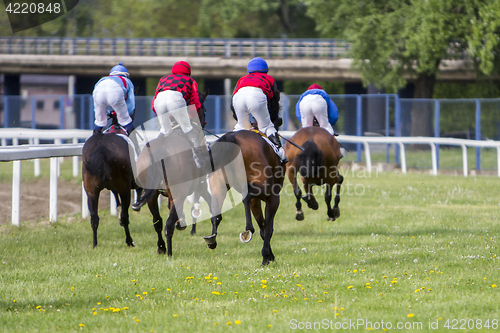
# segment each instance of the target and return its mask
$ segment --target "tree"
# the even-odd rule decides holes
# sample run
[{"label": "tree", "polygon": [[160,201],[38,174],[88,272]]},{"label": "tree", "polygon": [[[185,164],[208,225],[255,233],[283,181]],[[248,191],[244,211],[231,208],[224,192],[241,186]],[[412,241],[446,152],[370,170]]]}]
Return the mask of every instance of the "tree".
[{"label": "tree", "polygon": [[[349,0],[324,1],[320,0],[308,0],[308,15],[315,18],[321,36],[343,38],[352,43],[349,55],[354,60],[353,67],[359,71],[365,85],[373,83],[379,88],[385,88],[390,92],[406,86],[408,78],[415,84],[414,98],[431,98],[440,66],[445,59],[461,59],[464,54],[468,55],[466,61],[476,68],[480,74],[488,75],[500,69],[500,61],[497,56],[499,49],[500,2],[496,0],[390,0],[386,1],[368,0],[354,4]],[[431,110],[412,109],[412,135],[427,135],[432,123]]]}]

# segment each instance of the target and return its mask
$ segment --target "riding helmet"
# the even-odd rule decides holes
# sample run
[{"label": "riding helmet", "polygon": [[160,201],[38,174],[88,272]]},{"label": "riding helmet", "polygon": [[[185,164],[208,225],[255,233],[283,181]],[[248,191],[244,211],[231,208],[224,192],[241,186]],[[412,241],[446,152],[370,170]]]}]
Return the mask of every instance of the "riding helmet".
[{"label": "riding helmet", "polygon": [[268,71],[268,67],[267,62],[263,59],[259,57],[254,57],[256,58],[251,59],[247,66],[247,72],[250,73],[259,72],[263,73],[267,73]]},{"label": "riding helmet", "polygon": [[122,62],[120,62],[120,63],[112,68],[110,72],[110,75],[119,75],[127,77],[129,77],[129,73],[126,67],[123,66]]},{"label": "riding helmet", "polygon": [[188,62],[184,61],[179,61],[175,63],[172,68],[172,74],[178,74],[191,75],[191,68]]},{"label": "riding helmet", "polygon": [[325,90],[318,84],[315,83],[311,85],[308,88],[308,90],[317,89]]}]

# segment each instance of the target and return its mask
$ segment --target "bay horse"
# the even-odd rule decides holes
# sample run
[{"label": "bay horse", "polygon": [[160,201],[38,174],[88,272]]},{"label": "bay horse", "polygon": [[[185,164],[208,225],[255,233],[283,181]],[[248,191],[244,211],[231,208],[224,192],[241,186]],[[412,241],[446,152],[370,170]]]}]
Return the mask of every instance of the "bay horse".
[{"label": "bay horse", "polygon": [[129,229],[129,215],[128,210],[131,200],[131,189],[139,189],[134,180],[129,151],[129,145],[126,140],[117,134],[126,135],[126,131],[117,124],[116,114],[113,110],[109,116],[112,120],[112,124],[107,132],[94,134],[85,142],[82,152],[82,175],[84,187],[88,197],[88,206],[90,213],[90,221],[93,232],[93,247],[97,247],[97,231],[99,224],[98,207],[100,192],[105,188],[113,192],[118,206],[122,207],[120,215],[120,225],[124,227],[126,238],[126,243],[129,247],[134,245]]},{"label": "bay horse", "polygon": [[[243,197],[243,202],[245,211],[246,225],[245,232],[240,233],[240,240],[244,242],[250,241],[255,230],[252,223],[252,213],[260,229],[260,235],[263,240],[262,254],[263,260],[261,265],[266,265],[275,260],[270,243],[274,229],[274,219],[280,203],[280,192],[282,188],[285,175],[285,167],[269,144],[257,133],[247,130],[242,130],[235,132],[229,132],[216,141],[213,148],[214,161],[217,161],[216,171],[210,175],[209,180],[212,199],[211,211],[212,235],[204,237],[209,249],[215,249],[217,245],[216,238],[218,227],[222,219],[222,205],[230,187],[233,186],[238,192],[247,194]],[[241,151],[245,173],[241,172],[240,168],[224,168],[234,157],[239,152],[227,148],[227,144],[235,144]],[[262,210],[262,202],[265,203],[264,214]],[[229,149],[232,153],[226,153]],[[217,148],[224,144],[221,149]]]},{"label": "bay horse", "polygon": [[[340,215],[339,203],[340,201],[340,190],[343,178],[338,169],[341,153],[339,143],[329,132],[322,128],[317,126],[300,128],[289,140],[302,147],[303,151],[288,142],[285,145],[285,152],[289,160],[286,171],[289,180],[293,187],[294,194],[296,198],[296,219],[300,221],[304,219],[304,214],[302,210],[301,198],[306,202],[309,208],[317,210],[319,206],[312,192],[312,187],[316,185],[326,185],[325,198],[327,209],[328,220],[336,220]],[[302,192],[297,183],[297,173],[300,173],[306,193],[303,197]],[[331,207],[332,189],[335,184],[337,185],[334,207]]]}]

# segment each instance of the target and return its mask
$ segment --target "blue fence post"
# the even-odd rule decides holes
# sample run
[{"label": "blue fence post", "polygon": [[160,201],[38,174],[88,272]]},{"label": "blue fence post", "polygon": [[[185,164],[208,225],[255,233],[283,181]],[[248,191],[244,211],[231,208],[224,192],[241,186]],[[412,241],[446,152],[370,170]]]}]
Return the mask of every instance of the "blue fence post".
[{"label": "blue fence post", "polygon": [[85,129],[85,102],[84,95],[80,95],[80,129]]},{"label": "blue fence post", "polygon": [[[395,94],[395,107],[394,105],[395,111],[395,137],[400,137],[401,135],[401,131],[402,127],[401,122],[401,107],[399,95]],[[400,158],[399,153],[400,153],[399,149],[399,145],[395,145],[395,160],[398,165],[400,162]]]},{"label": "blue fence post", "polygon": [[65,122],[64,124],[65,118],[65,113],[64,115],[65,107],[64,102],[65,96],[61,96],[59,99],[59,103],[60,119],[60,129],[64,129],[65,127]]},{"label": "blue fence post", "polygon": [[93,103],[92,95],[87,95],[88,99],[88,113],[89,125],[88,129],[92,129],[93,127],[94,120]]},{"label": "blue fence post", "polygon": [[9,96],[4,96],[4,128],[8,128],[9,120]]},{"label": "blue fence post", "polygon": [[[362,137],[362,99],[361,95],[356,95],[356,135],[360,137],[361,135]],[[361,143],[357,143],[356,145],[357,149],[357,161],[361,163]]]},{"label": "blue fence post", "polygon": [[[385,131],[386,137],[389,137],[390,134],[389,129],[389,95],[386,95],[385,98],[385,126],[386,130]],[[390,144],[387,144],[386,147],[386,163],[389,163],[390,161],[390,155],[389,157],[390,149]]]},{"label": "blue fence post", "polygon": [[221,133],[221,97],[219,96],[215,96],[215,133],[217,134]]},{"label": "blue fence post", "polygon": [[[434,102],[434,137],[439,138],[440,136],[440,103],[438,99],[435,99]],[[436,156],[437,168],[439,168],[439,144],[436,144]]]},{"label": "blue fence post", "polygon": [[[475,139],[477,140],[481,140],[481,102],[478,98],[474,101],[476,102],[475,123]],[[480,164],[480,148],[476,146],[476,170],[480,170],[481,169]]]},{"label": "blue fence post", "polygon": [[31,97],[31,127],[32,129],[36,129],[36,99],[35,97]]},{"label": "blue fence post", "polygon": [[283,104],[283,130],[288,130],[289,120],[289,114],[290,100],[288,96],[285,97]]}]

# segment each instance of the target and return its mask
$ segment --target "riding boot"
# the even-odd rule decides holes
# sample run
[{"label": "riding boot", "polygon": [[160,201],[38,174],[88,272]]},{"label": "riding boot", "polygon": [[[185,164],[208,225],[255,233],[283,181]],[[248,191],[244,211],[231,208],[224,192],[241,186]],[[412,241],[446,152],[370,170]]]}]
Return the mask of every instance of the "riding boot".
[{"label": "riding boot", "polygon": [[132,142],[137,155],[139,155],[140,151],[140,148],[137,140],[137,136],[135,135],[131,135],[135,128],[135,127],[132,122],[130,123],[124,127],[127,131],[127,134]]},{"label": "riding boot", "polygon": [[273,134],[268,136],[269,140],[275,145],[278,150],[277,155],[280,157],[281,161],[283,164],[288,162],[288,159],[285,154],[284,150],[276,132]]},{"label": "riding boot", "polygon": [[199,146],[198,142],[199,142],[196,131],[194,129],[186,133],[186,135],[191,146],[191,149],[193,156],[194,161],[198,169],[202,169],[204,167],[205,163],[203,163],[202,158],[198,155],[197,150],[201,151],[202,150],[204,145],[200,146]]}]

